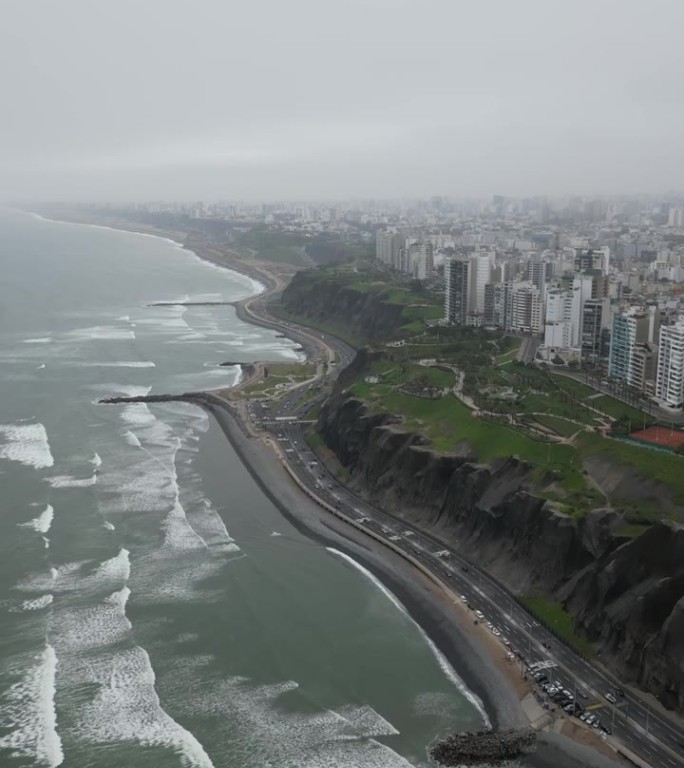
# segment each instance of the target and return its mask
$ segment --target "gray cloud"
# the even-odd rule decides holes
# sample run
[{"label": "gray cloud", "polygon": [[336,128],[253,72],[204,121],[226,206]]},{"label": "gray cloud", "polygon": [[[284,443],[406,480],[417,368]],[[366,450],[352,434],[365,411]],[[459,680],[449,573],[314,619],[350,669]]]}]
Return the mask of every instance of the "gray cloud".
[{"label": "gray cloud", "polygon": [[684,172],[684,63],[678,37],[684,18],[681,0],[517,0],[290,0],[195,0],[60,0],[4,0],[0,13],[0,196],[111,199],[163,197],[200,198],[395,196],[441,193],[456,195],[655,191],[679,186]]}]

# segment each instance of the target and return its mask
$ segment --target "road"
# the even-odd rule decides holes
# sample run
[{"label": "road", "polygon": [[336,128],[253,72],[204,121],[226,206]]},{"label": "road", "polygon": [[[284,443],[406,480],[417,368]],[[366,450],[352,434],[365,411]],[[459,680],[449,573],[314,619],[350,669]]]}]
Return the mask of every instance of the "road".
[{"label": "road", "polygon": [[550,669],[549,680],[558,681],[575,699],[599,718],[603,728],[654,768],[684,768],[684,729],[675,721],[648,707],[642,700],[627,689],[612,705],[604,696],[619,686],[619,682],[607,672],[577,655],[543,627],[517,602],[515,596],[492,577],[439,540],[386,510],[372,505],[337,480],[305,442],[306,411],[326,397],[328,387],[341,370],[352,361],[356,351],[332,336],[285,322],[266,314],[261,320],[274,325],[301,343],[315,341],[336,355],[337,361],[318,382],[309,383],[292,390],[279,400],[267,404],[250,402],[247,409],[255,425],[268,432],[278,441],[292,468],[304,486],[321,499],[415,558],[434,573],[469,606],[473,613],[477,610],[484,614],[484,621],[499,629],[525,667],[542,662]]}]

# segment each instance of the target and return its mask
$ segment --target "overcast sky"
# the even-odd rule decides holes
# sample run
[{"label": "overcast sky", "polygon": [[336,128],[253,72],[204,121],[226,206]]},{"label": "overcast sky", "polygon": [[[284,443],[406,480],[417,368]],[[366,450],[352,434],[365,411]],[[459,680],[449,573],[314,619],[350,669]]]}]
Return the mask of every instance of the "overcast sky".
[{"label": "overcast sky", "polygon": [[192,0],[1,0],[0,5],[0,198],[105,200],[144,199],[238,199],[392,197],[446,194],[455,196],[634,192],[684,189],[684,0]]}]

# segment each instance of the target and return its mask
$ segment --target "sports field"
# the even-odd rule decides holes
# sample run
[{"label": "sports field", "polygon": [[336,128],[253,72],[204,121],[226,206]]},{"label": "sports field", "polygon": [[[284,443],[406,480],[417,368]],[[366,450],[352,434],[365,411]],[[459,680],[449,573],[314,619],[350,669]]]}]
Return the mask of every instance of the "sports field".
[{"label": "sports field", "polygon": [[680,445],[684,444],[684,431],[679,430],[668,426],[661,426],[657,425],[631,433],[629,437],[663,446],[673,449],[677,449]]}]

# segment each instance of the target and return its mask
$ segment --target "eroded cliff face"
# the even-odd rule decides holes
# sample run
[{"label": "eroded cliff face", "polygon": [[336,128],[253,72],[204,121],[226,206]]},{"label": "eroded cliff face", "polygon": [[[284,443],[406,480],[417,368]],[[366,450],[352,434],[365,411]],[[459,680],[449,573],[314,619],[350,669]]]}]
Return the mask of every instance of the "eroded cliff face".
[{"label": "eroded cliff face", "polygon": [[383,292],[365,292],[342,285],[333,278],[327,279],[304,271],[296,273],[282,295],[281,304],[289,312],[328,324],[354,334],[359,338],[369,341],[393,338],[405,321],[402,317],[403,305],[385,301]]},{"label": "eroded cliff face", "polygon": [[388,414],[371,414],[363,401],[339,392],[322,407],[317,430],[351,475],[351,483],[376,503],[439,535],[466,556],[518,592],[544,594],[563,601],[577,618],[579,627],[596,643],[604,659],[625,678],[655,693],[666,706],[684,710],[684,527],[666,523],[654,525],[637,539],[627,539],[615,533],[622,516],[614,510],[596,509],[579,520],[560,513],[554,504],[534,494],[531,467],[513,457],[486,464],[477,463],[465,445],[461,455],[444,455],[432,451],[424,437],[402,429],[399,417]]}]

